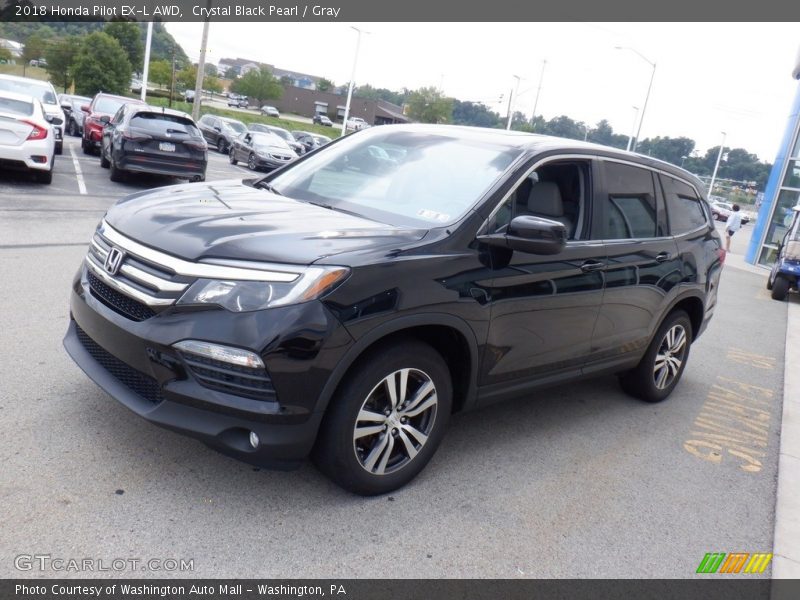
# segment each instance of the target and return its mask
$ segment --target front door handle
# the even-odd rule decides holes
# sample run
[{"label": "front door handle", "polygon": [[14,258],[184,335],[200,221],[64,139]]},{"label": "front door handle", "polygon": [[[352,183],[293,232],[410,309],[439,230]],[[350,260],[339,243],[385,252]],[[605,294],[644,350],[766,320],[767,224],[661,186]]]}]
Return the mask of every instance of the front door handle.
[{"label": "front door handle", "polygon": [[672,255],[668,252],[660,252],[657,256],[656,254],[655,260],[660,263],[662,263],[672,259]]},{"label": "front door handle", "polygon": [[598,261],[590,260],[583,263],[580,268],[584,272],[591,272],[600,270],[605,267],[605,263]]}]

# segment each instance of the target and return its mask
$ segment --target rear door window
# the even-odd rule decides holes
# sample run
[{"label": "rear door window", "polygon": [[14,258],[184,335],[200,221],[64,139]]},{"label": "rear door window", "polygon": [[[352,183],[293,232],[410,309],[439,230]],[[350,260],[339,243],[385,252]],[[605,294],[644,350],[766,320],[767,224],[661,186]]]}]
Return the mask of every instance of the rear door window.
[{"label": "rear door window", "polygon": [[663,187],[671,233],[677,235],[695,230],[708,224],[708,217],[694,188],[679,180],[665,175],[660,175],[661,182]]},{"label": "rear door window", "polygon": [[649,170],[625,164],[605,162],[605,177],[607,193],[602,201],[603,227],[603,239],[637,239],[658,237],[664,235],[657,226],[657,205],[653,173]]}]

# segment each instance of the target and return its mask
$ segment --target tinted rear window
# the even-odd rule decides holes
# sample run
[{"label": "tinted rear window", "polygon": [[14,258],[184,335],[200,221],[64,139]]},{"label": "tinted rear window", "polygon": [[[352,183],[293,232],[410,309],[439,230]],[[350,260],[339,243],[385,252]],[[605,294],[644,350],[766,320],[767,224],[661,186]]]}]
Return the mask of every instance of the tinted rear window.
[{"label": "tinted rear window", "polygon": [[0,97],[0,112],[9,112],[21,115],[28,116],[33,115],[33,103],[7,98]]},{"label": "tinted rear window", "polygon": [[199,131],[191,120],[185,117],[173,115],[157,113],[138,113],[130,120],[130,126],[158,133],[184,133],[188,135],[199,135]]},{"label": "tinted rear window", "polygon": [[660,175],[664,191],[671,233],[677,235],[691,231],[708,224],[706,213],[703,209],[702,204],[693,188],[682,182],[671,177]]}]

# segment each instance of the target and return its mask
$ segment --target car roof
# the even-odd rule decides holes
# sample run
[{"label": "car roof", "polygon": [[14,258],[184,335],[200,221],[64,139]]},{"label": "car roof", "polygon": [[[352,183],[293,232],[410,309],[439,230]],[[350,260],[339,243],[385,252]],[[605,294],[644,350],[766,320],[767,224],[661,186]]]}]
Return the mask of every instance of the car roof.
[{"label": "car roof", "polygon": [[39,86],[50,87],[48,88],[54,89],[51,83],[47,81],[25,77],[4,74],[0,74],[0,79],[33,84]]},{"label": "car roof", "polygon": [[0,96],[13,100],[36,103],[38,99],[32,96],[25,94],[21,94],[14,92],[9,92],[0,90]]},{"label": "car roof", "polygon": [[504,146],[510,149],[517,149],[531,153],[538,153],[550,151],[590,155],[595,154],[632,162],[669,173],[685,180],[689,180],[700,190],[704,190],[705,186],[695,175],[675,165],[656,158],[599,144],[552,136],[511,130],[484,128],[459,125],[409,124],[393,124],[374,127],[349,134],[363,136],[378,135],[389,128],[393,131],[401,130],[411,132],[450,135],[459,138]]},{"label": "car roof", "polygon": [[229,122],[235,122],[240,123],[243,125],[245,124],[240,120],[228,117],[226,117],[214,115],[212,116],[215,116],[222,121]]},{"label": "car roof", "polygon": [[122,100],[127,103],[138,104],[146,104],[142,100],[134,98],[102,92],[98,92],[94,98],[103,97],[113,98]]}]

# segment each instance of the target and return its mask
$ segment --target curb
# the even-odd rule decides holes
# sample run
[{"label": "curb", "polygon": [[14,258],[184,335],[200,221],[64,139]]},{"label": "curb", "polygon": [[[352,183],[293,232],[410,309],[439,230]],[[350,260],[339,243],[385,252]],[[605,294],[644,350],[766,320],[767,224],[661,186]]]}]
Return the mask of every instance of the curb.
[{"label": "curb", "polygon": [[781,428],[773,552],[772,579],[800,579],[800,367],[800,304],[790,298],[788,304],[785,356],[782,422]]}]

